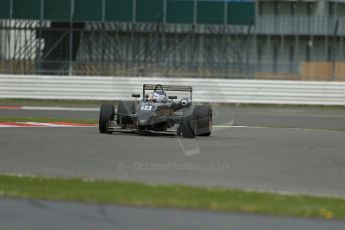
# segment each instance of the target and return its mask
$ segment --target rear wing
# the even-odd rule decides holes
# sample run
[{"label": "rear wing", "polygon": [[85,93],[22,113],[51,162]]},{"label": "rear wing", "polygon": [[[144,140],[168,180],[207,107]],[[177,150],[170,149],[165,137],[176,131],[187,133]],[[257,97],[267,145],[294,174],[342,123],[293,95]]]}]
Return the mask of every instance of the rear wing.
[{"label": "rear wing", "polygon": [[192,100],[192,86],[174,85],[169,85],[151,84],[144,84],[143,87],[143,97],[145,97],[145,91],[148,90],[152,90],[161,89],[164,91],[172,91],[189,92],[189,96]]},{"label": "rear wing", "polygon": [[[161,85],[164,91],[186,91],[192,93],[192,86],[173,85]],[[155,90],[157,86],[156,84],[144,84],[143,86],[143,90]]]}]

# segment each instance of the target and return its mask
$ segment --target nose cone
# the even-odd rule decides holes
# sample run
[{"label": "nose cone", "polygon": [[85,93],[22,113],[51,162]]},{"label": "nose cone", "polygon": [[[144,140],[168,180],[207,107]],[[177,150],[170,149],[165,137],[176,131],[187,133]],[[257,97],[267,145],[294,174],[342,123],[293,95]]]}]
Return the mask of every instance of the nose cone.
[{"label": "nose cone", "polygon": [[148,126],[149,124],[149,119],[139,119],[138,121],[138,125],[141,126]]},{"label": "nose cone", "polygon": [[152,116],[154,112],[154,110],[153,109],[147,110],[149,109],[140,109],[138,112],[138,125],[141,126],[148,126],[150,123]]}]

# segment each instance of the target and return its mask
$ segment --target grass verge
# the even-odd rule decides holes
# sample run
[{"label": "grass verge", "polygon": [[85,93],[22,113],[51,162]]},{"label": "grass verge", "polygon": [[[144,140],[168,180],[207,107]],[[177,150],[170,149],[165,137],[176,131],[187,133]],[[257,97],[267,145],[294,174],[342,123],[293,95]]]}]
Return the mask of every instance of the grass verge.
[{"label": "grass verge", "polygon": [[218,188],[205,188],[189,186],[175,185],[149,185],[140,183],[113,181],[89,181],[75,178],[71,179],[38,177],[30,177],[26,176],[22,177],[10,175],[0,175],[0,197],[39,199],[57,200],[60,201],[72,201],[98,203],[130,205],[156,207],[167,207],[224,211],[230,211],[276,215],[282,215],[302,217],[312,217],[330,219],[345,219],[345,199],[339,198],[331,198],[317,197],[302,195],[282,195],[269,193],[222,189]]},{"label": "grass verge", "polygon": [[[87,106],[98,107],[104,103],[111,103],[116,104],[119,102],[115,101],[79,100],[68,100],[46,99],[0,99],[0,105],[15,105],[38,106],[56,106],[77,107],[84,106],[89,107]],[[217,103],[213,104],[221,107],[238,108],[252,108],[275,109],[308,109],[341,110],[345,110],[345,106],[341,105],[297,105],[275,104],[257,104],[235,103]]]},{"label": "grass verge", "polygon": [[98,120],[94,119],[72,119],[68,118],[64,119],[65,118],[55,118],[37,117],[0,117],[0,122],[68,122],[84,124],[98,124]]}]

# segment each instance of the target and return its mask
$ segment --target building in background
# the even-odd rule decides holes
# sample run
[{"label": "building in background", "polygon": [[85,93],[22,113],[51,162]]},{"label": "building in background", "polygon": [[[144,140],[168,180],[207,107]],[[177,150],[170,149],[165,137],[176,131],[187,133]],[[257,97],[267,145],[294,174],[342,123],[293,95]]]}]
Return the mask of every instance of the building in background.
[{"label": "building in background", "polygon": [[226,0],[49,0],[2,0],[0,4],[0,69],[1,73],[97,75],[130,76],[204,77],[278,79],[329,80],[345,80],[345,52],[344,47],[345,25],[345,1],[304,1]]},{"label": "building in background", "polygon": [[262,0],[257,2],[256,33],[256,40],[257,72],[264,77],[269,77],[272,73],[272,78],[295,79],[331,80],[336,79],[341,80],[345,78],[345,48],[344,44],[345,28],[345,1],[319,1],[264,1]]}]

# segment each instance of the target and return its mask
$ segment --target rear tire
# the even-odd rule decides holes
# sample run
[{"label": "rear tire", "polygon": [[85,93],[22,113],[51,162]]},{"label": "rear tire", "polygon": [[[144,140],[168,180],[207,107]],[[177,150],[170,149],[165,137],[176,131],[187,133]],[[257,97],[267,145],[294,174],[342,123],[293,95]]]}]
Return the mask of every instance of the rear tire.
[{"label": "rear tire", "polygon": [[[131,101],[120,101],[118,105],[117,113],[124,114],[134,114],[135,112],[135,102]],[[133,124],[133,122],[132,117],[124,115],[117,115],[116,120],[116,122],[118,125],[125,126],[129,124]]]},{"label": "rear tire", "polygon": [[195,108],[196,112],[197,128],[196,135],[199,136],[210,136],[212,131],[212,109],[210,105],[200,105]]},{"label": "rear tire", "polygon": [[194,107],[184,111],[184,116],[182,120],[181,129],[182,136],[185,138],[195,138],[196,134],[196,115]]},{"label": "rear tire", "polygon": [[99,129],[100,133],[112,133],[108,131],[107,132],[108,125],[110,121],[114,121],[114,105],[110,104],[102,104],[101,106],[99,118]]}]

